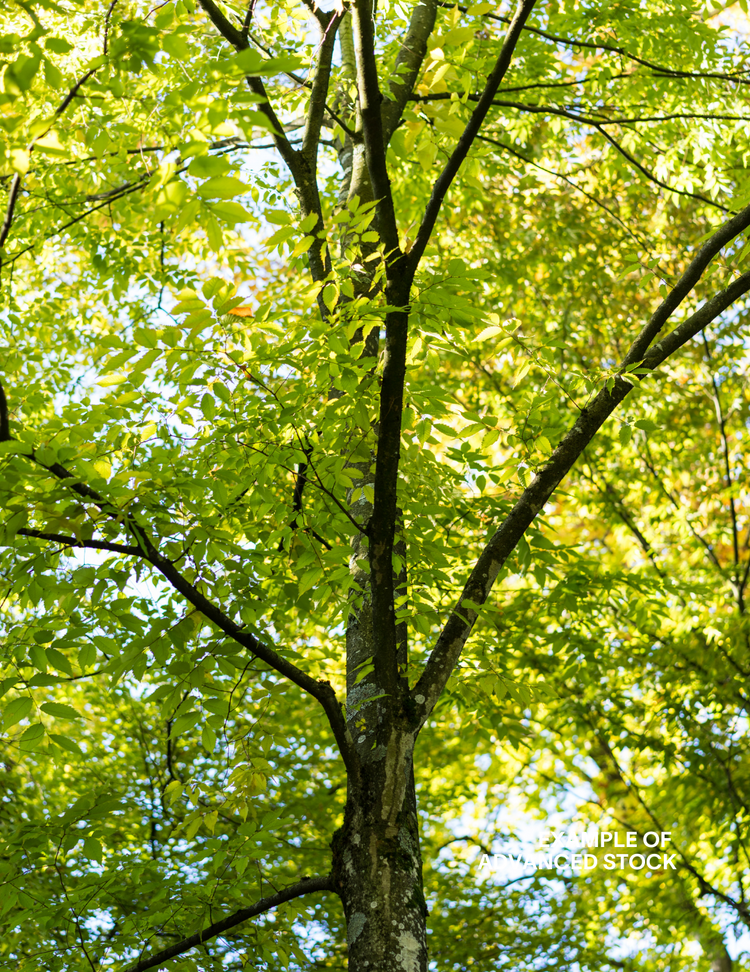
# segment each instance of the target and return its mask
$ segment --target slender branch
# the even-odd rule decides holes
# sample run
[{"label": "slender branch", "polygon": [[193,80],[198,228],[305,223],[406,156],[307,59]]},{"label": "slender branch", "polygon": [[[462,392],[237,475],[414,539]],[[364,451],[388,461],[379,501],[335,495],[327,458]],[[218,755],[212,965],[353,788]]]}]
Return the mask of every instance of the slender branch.
[{"label": "slender branch", "polygon": [[428,243],[444,199],[451,184],[468,153],[487,115],[499,86],[509,67],[524,24],[534,6],[535,0],[519,0],[519,4],[509,27],[496,63],[488,78],[483,92],[455,148],[443,170],[436,180],[414,243],[409,254],[409,268],[413,276]]},{"label": "slender branch", "polygon": [[[5,263],[9,264],[14,262],[26,253],[62,233],[66,229],[80,222],[93,213],[109,206],[111,203],[148,187],[153,171],[147,171],[140,180],[126,183],[104,193],[86,197],[90,201],[97,199],[104,199],[99,205],[90,208],[57,228],[45,236],[16,252]],[[226,149],[226,152],[248,147],[261,148],[265,146],[246,145],[233,138],[220,140],[209,145],[209,149]],[[142,149],[128,150],[128,154],[141,154],[141,151],[155,151],[163,149],[163,145]],[[188,168],[186,164],[175,171],[175,175],[180,174]],[[83,159],[79,161],[92,161],[93,159]]]},{"label": "slender branch", "polygon": [[715,411],[722,441],[726,483],[729,496],[728,501],[732,529],[735,582],[740,613],[744,613],[744,599],[739,586],[739,532],[734,498],[732,494],[733,481],[731,469],[728,439],[726,427],[726,421],[722,405],[717,382],[712,366],[712,356],[705,332],[703,332],[702,337],[708,363],[713,393]]},{"label": "slender branch", "polygon": [[[295,178],[295,172],[298,168],[297,154],[285,136],[283,128],[269,100],[262,80],[258,77],[247,77],[246,81],[251,91],[263,100],[256,106],[266,117],[271,124],[272,134],[276,147]],[[198,0],[200,5],[219,32],[238,52],[249,48],[248,40],[241,29],[236,28],[232,24],[212,0]]]},{"label": "slender branch", "polygon": [[[615,513],[630,531],[636,539],[643,551],[649,559],[657,574],[664,579],[665,575],[657,563],[653,548],[638,526],[633,516],[626,506],[623,499],[597,468],[596,472],[601,478],[601,483],[598,482],[593,474],[583,474],[599,492],[604,502],[608,502]],[[592,463],[589,459],[590,465],[594,468]]]},{"label": "slender branch", "polygon": [[[355,139],[359,137],[356,132],[350,129],[331,108],[326,102],[325,109],[331,116],[338,125],[351,137]],[[301,87],[312,89],[312,83],[294,72],[286,71],[283,73]],[[248,39],[252,41],[255,46],[269,57],[275,56],[272,50],[260,42],[255,36],[248,34]],[[339,25],[342,23],[346,14],[339,17]]]},{"label": "slender branch", "polygon": [[60,226],[40,240],[31,243],[15,253],[4,263],[9,264],[14,262],[23,255],[34,249],[41,244],[57,236],[72,226],[80,222],[93,213],[109,206],[113,202],[147,187],[150,181],[150,175],[141,182],[126,188],[121,188],[118,195],[111,196],[96,206],[92,207]]},{"label": "slender branch", "polygon": [[650,180],[662,188],[670,192],[704,202],[726,213],[732,212],[729,209],[701,194],[674,188],[665,183],[642,165],[607,132],[598,124],[594,125],[609,143],[628,161]]},{"label": "slender branch", "polygon": [[494,138],[478,134],[477,139],[502,148],[519,159],[542,171],[547,173],[569,185],[607,213],[615,221],[640,245],[648,250],[648,244],[641,239],[617,214],[598,198],[584,189],[568,177],[554,170],[548,168],[519,152],[513,147]]},{"label": "slender branch", "polygon": [[750,205],[725,222],[701,247],[676,285],[656,311],[633,343],[630,350],[623,361],[623,367],[627,367],[641,360],[673,312],[692,291],[708,265],[721,249],[750,226]]},{"label": "slender branch", "polygon": [[[661,75],[678,78],[713,79],[725,80],[743,84],[750,84],[750,80],[745,79],[740,75],[749,73],[747,71],[731,74],[711,72],[690,72],[664,67],[633,54],[622,48],[604,43],[597,43],[581,41],[559,36],[534,27],[524,27],[528,32],[544,38],[567,46],[593,50],[601,50],[617,54],[658,72]],[[509,17],[489,13],[482,16],[507,24],[511,22]],[[455,5],[444,0],[438,0],[438,6],[454,9]],[[458,9],[465,13],[468,12],[468,7],[458,5]]]},{"label": "slender branch", "polygon": [[261,899],[254,904],[208,926],[177,943],[148,958],[143,959],[128,968],[125,972],[142,972],[159,967],[171,959],[183,954],[196,946],[220,935],[248,920],[304,895],[322,891],[335,891],[333,878],[329,875],[322,877],[307,878],[272,895]]},{"label": "slender branch", "polygon": [[[22,178],[20,173],[16,173],[12,181],[6,213],[0,232],[0,273],[3,265],[2,251],[10,231],[20,190]],[[72,101],[80,88],[99,68],[95,68],[90,70],[75,83],[56,110],[53,117],[56,118],[63,113]],[[52,127],[51,123],[48,127],[34,137],[27,147],[27,152],[31,153],[39,139],[48,133]],[[113,0],[112,7],[116,1]]]},{"label": "slender branch", "polygon": [[[566,109],[558,105],[552,106],[530,105],[526,103],[508,102],[496,99],[492,105],[523,108],[533,111],[543,111],[558,114],[597,125],[636,124],[651,122],[660,122],[674,120],[750,121],[750,116],[729,115],[710,113],[680,112],[658,115],[608,118],[599,106],[570,106]],[[456,93],[461,98],[461,93],[448,91],[424,95],[420,94],[412,94],[409,99],[418,102],[427,102],[451,100]],[[529,86],[501,88],[500,94],[514,91],[527,90],[532,87],[553,87],[562,85],[538,85]],[[572,113],[577,110],[585,110],[601,117],[593,118]],[[480,94],[469,94],[465,99],[469,101],[479,101]],[[563,86],[578,85],[584,82],[565,82]]]},{"label": "slender branch", "polygon": [[390,97],[385,100],[382,106],[383,132],[384,141],[387,146],[400,121],[407,102],[412,96],[414,86],[422,66],[427,48],[427,42],[434,28],[437,10],[437,0],[416,0],[413,9],[408,29],[396,58],[390,83]]},{"label": "slender branch", "polygon": [[307,111],[306,123],[301,148],[302,154],[307,160],[315,177],[315,163],[324,115],[327,109],[326,101],[330,83],[331,66],[338,26],[343,14],[324,15],[319,10],[322,35],[314,76],[310,89],[310,98]]},{"label": "slender branch", "polygon": [[551,114],[560,116],[597,129],[604,138],[632,165],[652,182],[671,193],[697,199],[726,213],[732,212],[728,208],[699,193],[678,189],[662,181],[636,159],[616,140],[604,130],[604,124],[614,124],[614,122],[585,117],[561,108],[550,106],[541,106],[496,99],[492,102],[493,106],[510,108],[536,114]]},{"label": "slender branch", "polygon": [[[679,511],[681,509],[680,502],[666,486],[654,465],[650,457],[641,456],[642,460],[661,490],[675,509]],[[723,578],[723,571],[720,563],[711,545],[694,527],[689,518],[686,518],[685,523],[693,537],[702,545],[709,559],[719,573]],[[645,450],[648,452],[648,445]]]},{"label": "slender branch", "polygon": [[13,219],[15,208],[21,185],[21,177],[20,173],[16,173],[13,178],[10,189],[8,203],[5,216],[0,233],[0,270],[2,267],[2,249],[9,234]]},{"label": "slender branch", "polygon": [[[266,117],[270,124],[275,147],[281,156],[294,180],[301,207],[303,218],[310,214],[315,214],[318,220],[314,228],[315,242],[308,252],[309,267],[314,282],[322,282],[331,270],[330,256],[322,257],[324,228],[324,223],[315,170],[310,167],[310,149],[312,142],[303,143],[303,150],[296,150],[284,133],[284,128],[271,104],[261,77],[247,76],[246,82],[251,91],[261,100],[257,107]],[[239,52],[249,48],[248,38],[243,31],[234,27],[212,0],[197,0],[221,35]],[[318,68],[325,67],[327,57],[329,66],[320,77],[320,87],[314,90],[315,105],[309,117],[317,119],[320,90],[324,92],[322,102],[324,107],[333,45],[333,37],[325,37]],[[324,318],[329,315],[321,292],[318,297],[318,305]],[[315,120],[310,131],[311,138],[318,125],[318,134],[315,138],[316,144],[319,137],[319,122]],[[340,21],[341,17],[333,17],[329,22],[334,28]]]},{"label": "slender branch", "polygon": [[[511,511],[482,551],[411,695],[416,707],[415,720],[418,726],[423,725],[445,686],[477,619],[479,611],[488,598],[500,571],[528,527],[607,418],[628,395],[642,374],[624,376],[620,372],[611,383],[611,389],[605,386],[583,410],[528,488],[524,490]],[[651,372],[736,301],[750,290],[750,270],[711,298],[646,353],[649,344],[689,290],[696,282],[712,255],[718,251],[719,241],[728,242],[738,233],[739,216],[728,222],[703,246],[678,283],[634,342],[620,367],[621,371],[629,365],[641,362],[640,372]]]},{"label": "slender branch", "polygon": [[[140,555],[165,577],[171,586],[218,628],[261,660],[319,702],[325,712],[347,769],[356,782],[358,767],[353,742],[344,719],[341,706],[334,690],[328,681],[316,680],[237,624],[184,577],[169,559],[161,555],[143,526],[129,513],[122,510],[59,463],[44,463],[31,451],[26,457],[49,472],[84,499],[95,504],[101,511],[121,522],[136,542]],[[7,401],[3,393],[0,403],[0,424],[0,429],[7,427]],[[6,440],[12,438],[8,433]]]},{"label": "slender branch", "polygon": [[103,550],[133,556],[144,557],[143,552],[139,546],[127,545],[114,542],[91,540],[82,540],[66,535],[46,532],[28,528],[22,528],[17,531],[18,535],[62,544],[69,547]]},{"label": "slender branch", "polygon": [[103,53],[105,56],[108,52],[108,45],[111,16],[118,0],[111,0],[105,16],[105,27],[103,41]]},{"label": "slender branch", "polygon": [[372,0],[355,0],[351,9],[353,23],[357,73],[357,84],[366,162],[374,197],[377,201],[376,211],[379,234],[389,259],[398,259],[400,252],[398,232],[386,162],[386,144],[381,112],[382,96],[379,85],[377,63],[375,53],[375,36],[372,6]]}]

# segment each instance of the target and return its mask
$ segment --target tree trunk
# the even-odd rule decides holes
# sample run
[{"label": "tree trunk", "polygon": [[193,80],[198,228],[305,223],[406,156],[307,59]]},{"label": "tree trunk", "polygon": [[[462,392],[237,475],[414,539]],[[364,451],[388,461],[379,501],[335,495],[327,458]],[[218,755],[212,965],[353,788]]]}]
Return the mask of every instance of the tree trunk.
[{"label": "tree trunk", "polygon": [[363,759],[361,778],[356,788],[350,784],[344,823],[333,839],[333,875],[345,911],[350,972],[427,972],[426,916],[427,911],[423,893],[421,856],[412,760],[414,733],[393,726],[384,742],[378,742]]}]

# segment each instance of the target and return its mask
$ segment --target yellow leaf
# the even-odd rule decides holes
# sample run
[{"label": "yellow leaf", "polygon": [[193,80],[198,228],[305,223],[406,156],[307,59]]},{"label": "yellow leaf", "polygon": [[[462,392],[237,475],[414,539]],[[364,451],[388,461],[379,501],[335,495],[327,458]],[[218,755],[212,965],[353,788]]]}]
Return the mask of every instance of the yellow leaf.
[{"label": "yellow leaf", "polygon": [[99,459],[94,461],[92,465],[98,475],[105,479],[109,478],[111,474],[111,465],[109,461],[105,459]]},{"label": "yellow leaf", "polygon": [[298,241],[293,250],[291,256],[295,257],[307,252],[314,241],[315,237],[311,235],[307,235]]},{"label": "yellow leaf", "polygon": [[60,143],[59,138],[56,132],[53,130],[43,136],[34,143],[36,149],[49,154],[56,155],[68,155],[67,149]]},{"label": "yellow leaf", "polygon": [[27,173],[29,166],[29,152],[22,149],[15,149],[10,152],[11,162],[11,166],[14,171],[22,175]]},{"label": "yellow leaf", "polygon": [[552,447],[547,437],[541,434],[536,440],[536,446],[539,451],[547,455],[550,455],[552,451]]}]

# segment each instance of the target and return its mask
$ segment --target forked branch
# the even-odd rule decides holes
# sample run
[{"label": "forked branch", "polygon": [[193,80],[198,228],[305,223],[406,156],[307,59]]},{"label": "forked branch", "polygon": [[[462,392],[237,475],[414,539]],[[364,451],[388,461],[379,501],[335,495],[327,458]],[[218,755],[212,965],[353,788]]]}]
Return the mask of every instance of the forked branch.
[{"label": "forked branch", "polygon": [[444,199],[455,177],[468,154],[491,107],[496,93],[509,67],[524,25],[533,8],[535,0],[519,0],[518,6],[507,32],[498,57],[477,104],[454,150],[434,184],[423,218],[409,256],[409,269],[412,276],[415,272],[431,236]]},{"label": "forked branch", "polygon": [[625,357],[610,388],[604,387],[581,412],[576,421],[530,484],[523,492],[507,517],[482,551],[411,695],[415,704],[417,725],[422,726],[441,694],[458,660],[482,607],[488,598],[500,571],[531,523],[609,416],[626,397],[643,374],[623,374],[627,368],[640,364],[639,372],[652,371],[750,290],[750,270],[736,279],[728,287],[717,293],[649,350],[649,346],[682,300],[691,292],[711,258],[750,224],[750,206],[721,227],[702,247],[676,285],[635,340]]}]

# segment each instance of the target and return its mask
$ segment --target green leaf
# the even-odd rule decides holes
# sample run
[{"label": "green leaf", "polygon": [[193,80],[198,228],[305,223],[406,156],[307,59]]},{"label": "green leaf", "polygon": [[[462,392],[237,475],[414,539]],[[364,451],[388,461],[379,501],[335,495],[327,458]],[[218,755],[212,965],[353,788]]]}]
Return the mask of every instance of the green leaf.
[{"label": "green leaf", "polygon": [[10,676],[0,681],[0,697],[6,694],[8,690],[15,685],[21,680],[16,676]]},{"label": "green leaf", "polygon": [[57,718],[74,719],[79,719],[83,717],[72,707],[64,703],[50,702],[45,702],[40,705],[41,710]]},{"label": "green leaf", "polygon": [[84,754],[77,742],[68,736],[59,734],[49,733],[49,738],[59,747],[65,751],[78,756],[83,756]]},{"label": "green leaf", "polygon": [[19,749],[33,751],[42,743],[45,735],[45,731],[44,727],[40,722],[29,726],[22,734],[18,742]]},{"label": "green leaf", "polygon": [[206,199],[230,199],[237,196],[246,194],[250,190],[250,186],[233,176],[220,176],[209,179],[198,187],[197,191],[197,195]]},{"label": "green leaf", "polygon": [[168,804],[173,805],[181,796],[184,790],[183,785],[178,781],[174,780],[167,784],[164,790],[164,796],[168,803]]},{"label": "green leaf", "polygon": [[101,842],[97,839],[91,836],[84,838],[82,848],[83,854],[87,859],[92,860],[98,863],[101,863],[103,856],[103,848]]},{"label": "green leaf", "polygon": [[205,726],[202,732],[201,741],[205,749],[212,753],[215,749],[217,737],[213,729],[209,726]]},{"label": "green leaf", "polygon": [[31,698],[26,696],[19,696],[9,703],[4,709],[4,726],[6,730],[19,722],[28,716],[33,707],[33,702]]},{"label": "green leaf", "polygon": [[181,715],[175,719],[170,732],[170,738],[175,738],[191,729],[201,720],[202,716],[200,712],[196,711],[192,711]]},{"label": "green leaf", "polygon": [[65,655],[57,649],[53,647],[49,647],[45,649],[45,654],[48,662],[51,666],[67,675],[73,675],[72,667],[69,661]]}]

